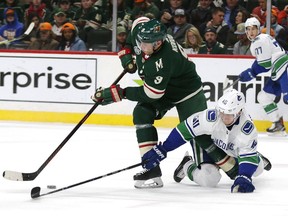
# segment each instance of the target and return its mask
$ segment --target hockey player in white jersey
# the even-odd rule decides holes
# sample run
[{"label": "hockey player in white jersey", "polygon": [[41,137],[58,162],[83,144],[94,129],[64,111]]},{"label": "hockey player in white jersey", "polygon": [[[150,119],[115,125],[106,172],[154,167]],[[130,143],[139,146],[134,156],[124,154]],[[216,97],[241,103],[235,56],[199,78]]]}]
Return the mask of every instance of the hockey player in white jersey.
[{"label": "hockey player in white jersey", "polygon": [[271,75],[269,79],[265,84],[263,89],[258,95],[258,101],[263,107],[269,118],[273,123],[271,127],[267,129],[268,135],[276,135],[274,134],[286,135],[286,131],[283,120],[283,116],[279,113],[278,107],[274,100],[276,96],[281,96],[281,92],[283,95],[283,100],[286,105],[288,102],[288,74],[287,70],[288,62],[288,56],[286,52],[278,43],[275,39],[270,36],[266,34],[261,34],[260,29],[260,23],[257,19],[253,17],[254,18],[248,18],[245,24],[246,33],[248,38],[252,43],[251,44],[250,50],[253,56],[257,57],[252,66],[244,71],[239,75],[240,81],[245,82],[249,81],[256,77],[258,74],[270,71]]},{"label": "hockey player in white jersey", "polygon": [[[252,176],[259,176],[264,170],[271,170],[271,162],[257,151],[257,131],[245,108],[245,98],[242,92],[233,89],[228,91],[218,100],[216,109],[208,109],[194,114],[184,121],[179,124],[171,132],[165,141],[155,146],[143,156],[147,162],[145,166],[148,170],[159,164],[163,159],[167,157],[167,152],[171,151],[198,136],[205,134],[210,135],[215,145],[237,160],[239,167],[238,174],[231,188],[231,192],[241,192],[246,193],[253,192],[255,188],[252,182]],[[179,182],[186,176],[191,180],[202,186],[211,187],[215,187],[221,179],[221,175],[218,167],[214,164],[204,163],[200,164],[196,164],[190,155],[185,155],[179,166],[176,169],[174,173],[174,181]]]}]

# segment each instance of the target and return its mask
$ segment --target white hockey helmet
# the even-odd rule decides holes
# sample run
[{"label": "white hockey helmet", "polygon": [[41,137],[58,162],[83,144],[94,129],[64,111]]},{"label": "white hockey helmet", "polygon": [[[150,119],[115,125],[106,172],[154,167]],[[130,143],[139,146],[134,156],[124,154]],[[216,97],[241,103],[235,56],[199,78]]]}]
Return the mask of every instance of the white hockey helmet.
[{"label": "white hockey helmet", "polygon": [[247,28],[249,26],[257,26],[258,30],[260,30],[260,23],[258,19],[254,17],[250,17],[252,18],[248,18],[245,23],[245,28]]},{"label": "white hockey helmet", "polygon": [[258,19],[254,17],[250,17],[252,18],[248,18],[245,23],[245,32],[249,40],[250,40],[252,39],[248,37],[250,36],[247,34],[247,27],[252,26],[256,26],[258,30],[258,34],[259,34],[261,33],[260,28],[260,23]]},{"label": "white hockey helmet", "polygon": [[231,114],[236,116],[244,107],[245,105],[245,97],[243,93],[238,91],[234,89],[230,89],[232,90],[227,90],[222,97],[220,97],[217,103],[217,107],[216,107],[219,112],[226,114]]}]

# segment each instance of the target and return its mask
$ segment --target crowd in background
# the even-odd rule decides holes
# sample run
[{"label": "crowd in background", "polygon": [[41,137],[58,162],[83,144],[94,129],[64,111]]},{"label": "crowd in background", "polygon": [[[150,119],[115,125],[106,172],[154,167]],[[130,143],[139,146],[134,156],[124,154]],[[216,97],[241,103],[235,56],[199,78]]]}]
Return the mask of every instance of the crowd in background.
[{"label": "crowd in background", "polygon": [[[158,19],[166,25],[168,33],[172,35],[177,42],[182,45],[187,54],[227,54],[250,55],[250,42],[246,37],[244,24],[247,18],[254,16],[261,22],[261,31],[266,34],[266,26],[267,4],[266,0],[160,0],[117,0],[117,12],[116,51],[120,50],[125,44],[125,40],[134,20],[141,16]],[[21,36],[32,22],[36,24],[30,34],[22,40],[0,45],[1,49],[59,50],[68,51],[112,51],[112,26],[113,0],[2,0],[0,4],[0,42]],[[288,51],[288,5],[287,0],[272,0],[271,21],[271,30],[269,34],[277,40],[284,48]]]}]

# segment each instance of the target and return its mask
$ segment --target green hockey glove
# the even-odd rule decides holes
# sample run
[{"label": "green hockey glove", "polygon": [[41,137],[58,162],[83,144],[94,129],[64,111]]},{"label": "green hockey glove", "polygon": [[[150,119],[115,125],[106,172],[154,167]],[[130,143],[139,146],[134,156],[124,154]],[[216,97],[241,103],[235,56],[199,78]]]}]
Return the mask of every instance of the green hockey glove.
[{"label": "green hockey glove", "polygon": [[112,85],[112,86],[108,88],[104,88],[104,89],[101,87],[96,90],[95,94],[91,96],[91,99],[95,102],[97,102],[101,104],[102,105],[106,105],[114,102],[118,102],[125,98],[124,94],[124,90],[119,86],[121,85]]}]

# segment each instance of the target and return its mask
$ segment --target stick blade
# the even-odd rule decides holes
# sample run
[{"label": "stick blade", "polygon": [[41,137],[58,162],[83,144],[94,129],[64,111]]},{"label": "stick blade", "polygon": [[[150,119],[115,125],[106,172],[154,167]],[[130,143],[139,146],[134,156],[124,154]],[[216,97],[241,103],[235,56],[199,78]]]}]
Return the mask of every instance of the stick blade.
[{"label": "stick blade", "polygon": [[35,173],[23,173],[15,171],[11,171],[7,170],[3,172],[3,178],[14,181],[30,181],[34,180],[37,176],[37,172]]},{"label": "stick blade", "polygon": [[34,21],[33,23],[32,21],[26,30],[23,35],[27,36],[28,35],[31,33],[35,25]]},{"label": "stick blade", "polygon": [[31,193],[31,198],[34,199],[40,197],[40,194],[41,188],[37,186],[37,187],[32,188]]},{"label": "stick blade", "polygon": [[14,181],[23,181],[23,177],[22,173],[13,171],[4,171],[3,173],[3,177],[6,179]]},{"label": "stick blade", "polygon": [[229,84],[229,80],[228,77],[226,77],[223,83],[223,90],[227,90],[226,89]]}]

